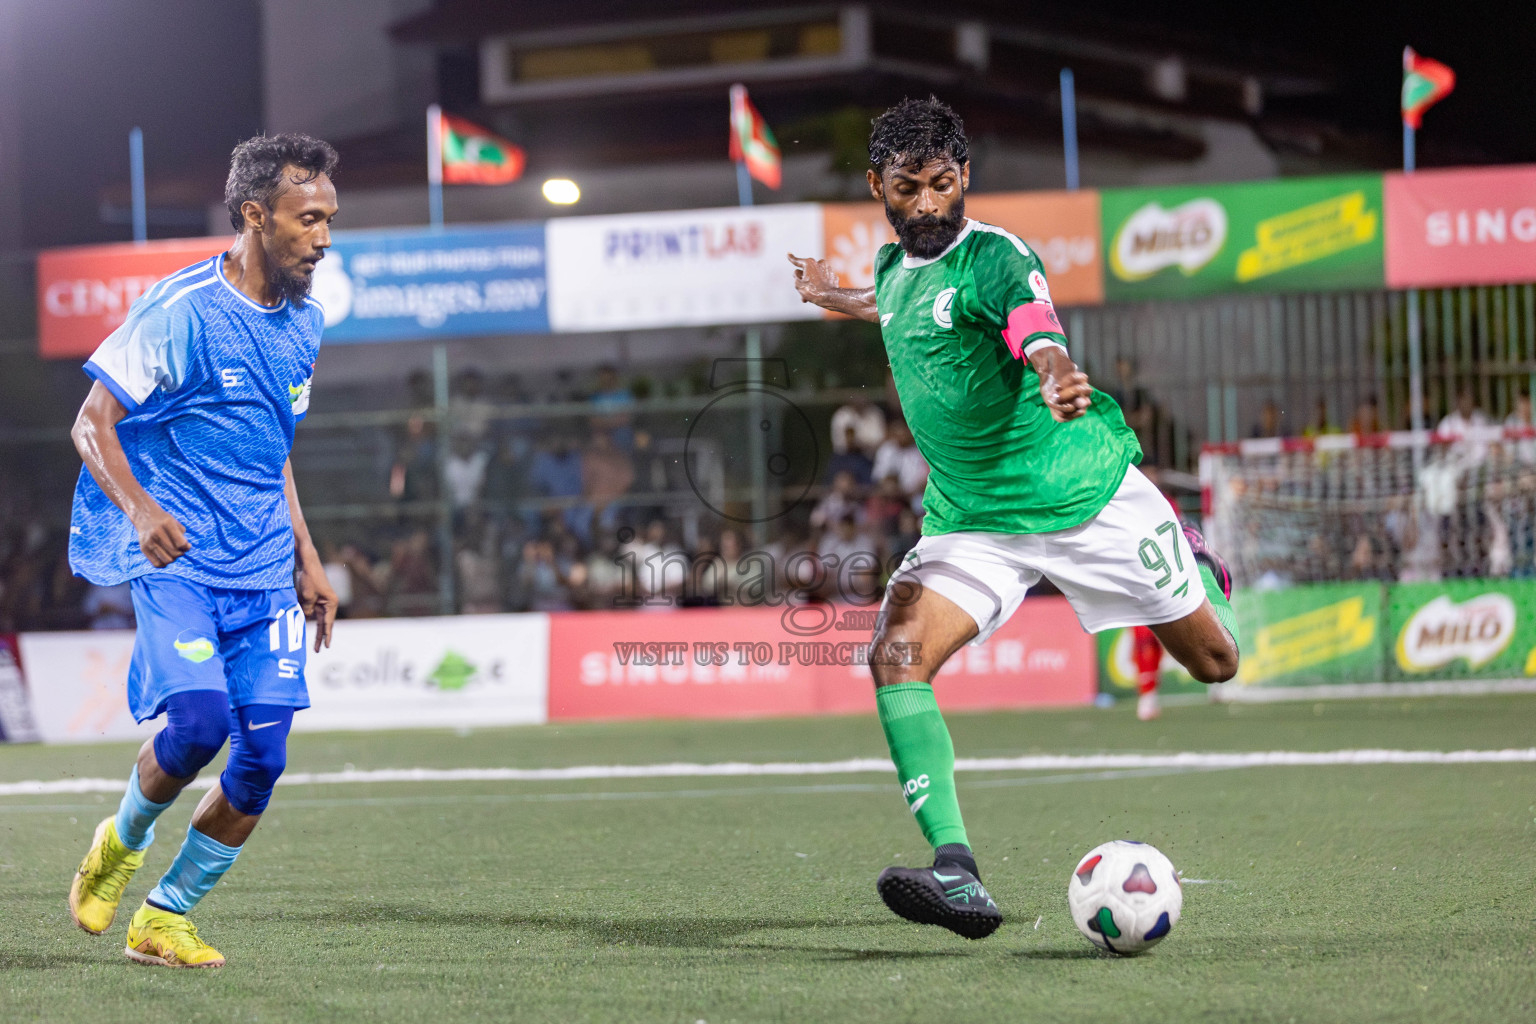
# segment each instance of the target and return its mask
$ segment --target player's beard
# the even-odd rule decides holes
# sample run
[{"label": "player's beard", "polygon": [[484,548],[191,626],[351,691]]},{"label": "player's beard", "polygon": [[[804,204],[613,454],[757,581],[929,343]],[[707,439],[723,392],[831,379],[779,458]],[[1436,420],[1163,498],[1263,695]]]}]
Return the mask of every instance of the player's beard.
[{"label": "player's beard", "polygon": [[313,277],[313,272],[306,274],[299,269],[301,264],[285,267],[280,265],[263,246],[264,269],[269,288],[279,300],[287,300],[297,307],[302,308],[311,289]]},{"label": "player's beard", "polygon": [[957,196],[947,215],[941,218],[932,216],[903,218],[892,209],[887,199],[885,213],[897,236],[902,249],[908,254],[918,259],[930,259],[938,256],[952,244],[962,229],[965,221],[964,200],[963,196]]}]

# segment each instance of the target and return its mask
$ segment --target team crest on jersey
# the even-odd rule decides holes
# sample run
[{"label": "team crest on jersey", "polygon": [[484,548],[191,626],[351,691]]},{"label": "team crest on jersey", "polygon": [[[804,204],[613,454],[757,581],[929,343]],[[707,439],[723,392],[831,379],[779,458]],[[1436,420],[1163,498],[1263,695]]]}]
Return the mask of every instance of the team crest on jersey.
[{"label": "team crest on jersey", "polygon": [[947,329],[953,327],[952,314],[952,308],[957,292],[957,288],[951,287],[941,291],[935,298],[932,311],[933,319],[938,326]]},{"label": "team crest on jersey", "polygon": [[1030,273],[1028,278],[1031,291],[1036,299],[1050,304],[1051,299],[1046,280],[1042,272],[1037,269]]}]

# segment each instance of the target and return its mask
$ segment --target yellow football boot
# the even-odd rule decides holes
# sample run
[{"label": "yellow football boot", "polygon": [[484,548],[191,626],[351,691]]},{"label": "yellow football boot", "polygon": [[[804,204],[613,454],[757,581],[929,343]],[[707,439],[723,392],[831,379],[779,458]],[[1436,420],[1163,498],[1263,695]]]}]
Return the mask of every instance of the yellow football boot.
[{"label": "yellow football boot", "polygon": [[201,940],[195,927],[185,916],[150,906],[146,903],[136,911],[130,923],[125,951],[128,958],[143,964],[181,968],[199,968],[222,967],[226,961],[221,953]]},{"label": "yellow football boot", "polygon": [[101,934],[112,924],[124,889],[145,858],[145,851],[132,850],[122,843],[115,828],[115,817],[108,817],[97,826],[90,849],[78,868],[71,885],[68,903],[73,920],[82,930],[95,935]]}]

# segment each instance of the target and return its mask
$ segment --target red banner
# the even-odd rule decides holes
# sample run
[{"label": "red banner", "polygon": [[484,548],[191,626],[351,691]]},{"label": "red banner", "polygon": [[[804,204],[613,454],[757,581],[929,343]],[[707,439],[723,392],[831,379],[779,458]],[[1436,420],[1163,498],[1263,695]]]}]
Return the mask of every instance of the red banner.
[{"label": "red banner", "polygon": [[1384,193],[1386,218],[1385,257],[1387,285],[1394,288],[1490,284],[1536,281],[1536,165],[1458,170],[1438,170],[1386,175]]},{"label": "red banner", "polygon": [[141,245],[129,243],[51,250],[39,254],[37,293],[40,354],[48,359],[89,356],[110,332],[124,321],[132,301],[164,276],[227,249],[230,240],[224,237],[153,241]]},{"label": "red banner", "polygon": [[[550,615],[549,719],[726,718],[873,712],[874,698],[867,658],[874,609],[799,607],[786,623],[784,608],[755,608],[567,613]],[[934,682],[940,706],[953,711],[1088,703],[1095,692],[1095,648],[1063,597],[1033,598],[984,645],[964,648],[952,657]]]}]

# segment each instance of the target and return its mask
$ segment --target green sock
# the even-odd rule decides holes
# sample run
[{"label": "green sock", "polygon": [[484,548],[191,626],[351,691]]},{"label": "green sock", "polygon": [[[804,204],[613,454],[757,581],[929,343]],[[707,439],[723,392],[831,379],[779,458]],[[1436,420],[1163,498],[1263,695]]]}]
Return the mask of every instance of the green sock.
[{"label": "green sock", "polygon": [[1240,643],[1236,617],[1231,605],[1218,584],[1211,569],[1203,561],[1198,566],[1208,599],[1212,605],[1218,620],[1231,636],[1234,645],[1240,649]]},{"label": "green sock", "polygon": [[878,687],[876,691],[877,709],[905,799],[925,837],[934,848],[953,843],[969,844],[959,807],[954,782],[954,751],[949,733],[934,698],[931,685],[924,682],[908,682]]}]

